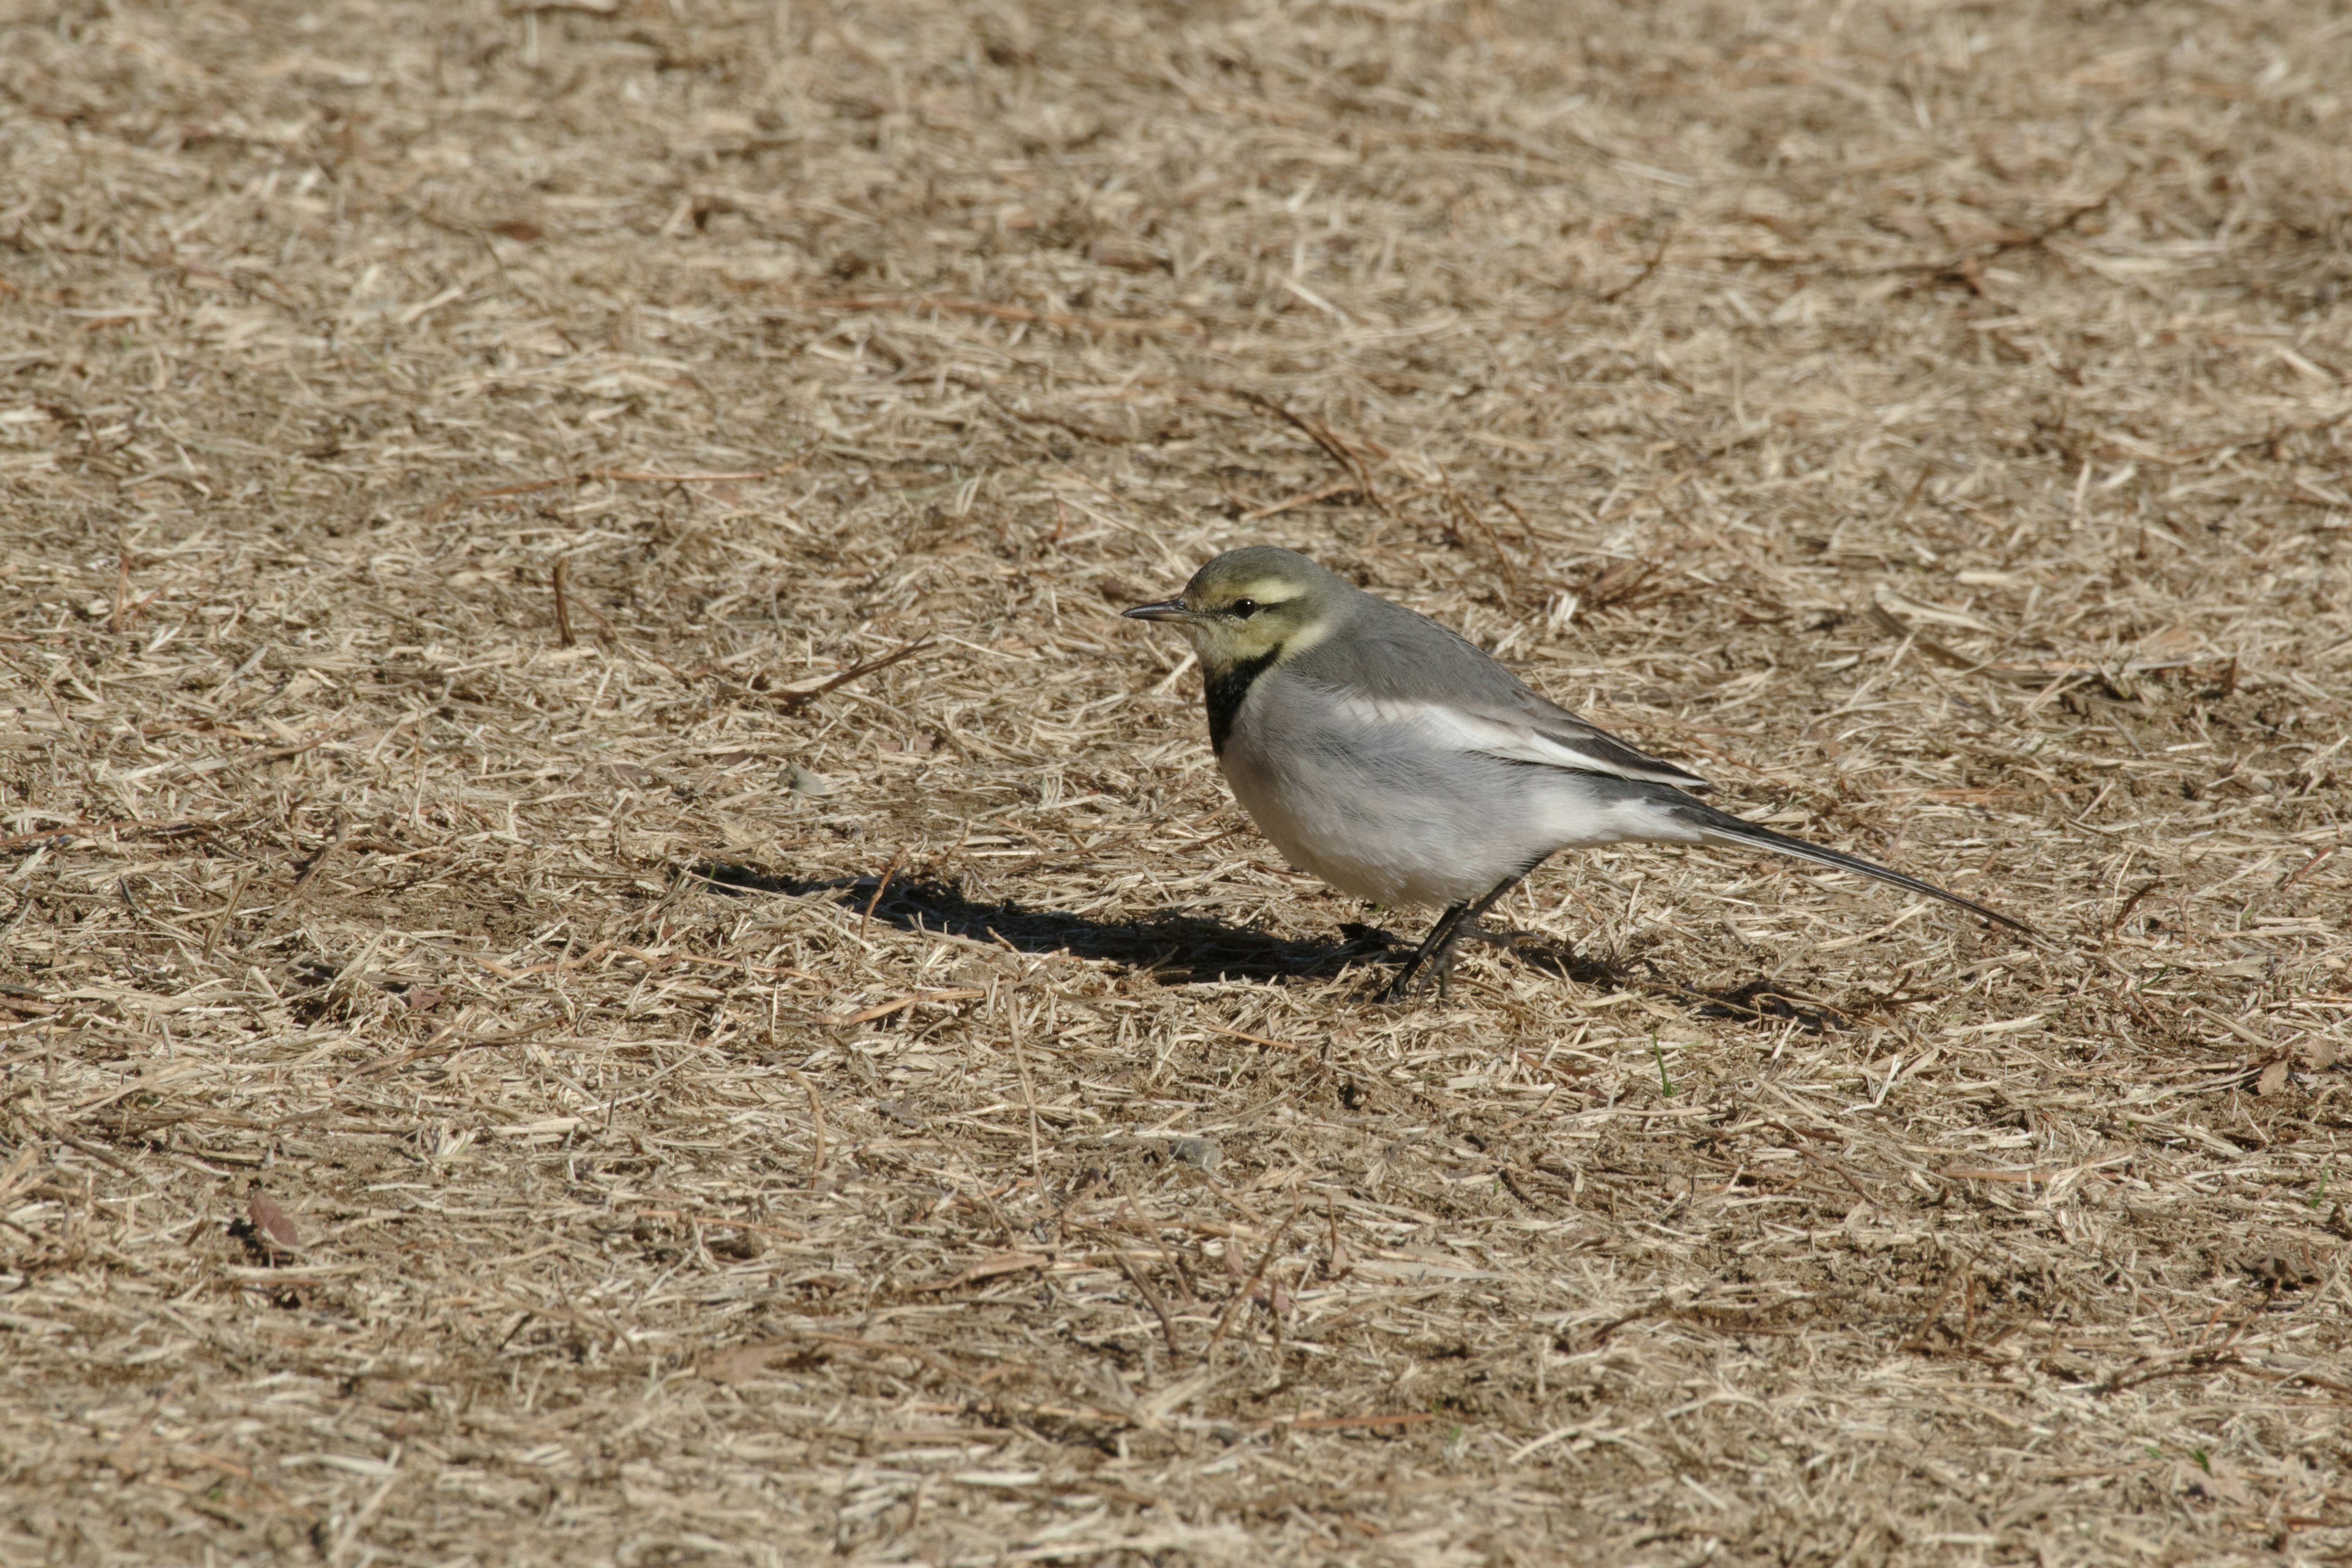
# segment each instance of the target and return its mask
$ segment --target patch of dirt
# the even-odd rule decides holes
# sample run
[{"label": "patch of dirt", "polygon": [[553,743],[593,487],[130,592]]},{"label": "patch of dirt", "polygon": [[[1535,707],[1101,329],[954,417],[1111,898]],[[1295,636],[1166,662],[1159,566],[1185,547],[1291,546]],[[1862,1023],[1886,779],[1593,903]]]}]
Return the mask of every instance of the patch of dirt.
[{"label": "patch of dirt", "polygon": [[[20,5],[0,28],[0,1561],[1737,1563],[2277,1563],[2351,1552],[2346,1244],[2352,373],[2351,32],[2314,6],[945,5],[610,1],[476,6]],[[1229,802],[1174,640],[1117,616],[1224,546],[1277,541],[1464,630],[1557,699],[1715,777],[1736,810],[1960,889],[2051,933],[2048,950],[1791,863],[1640,849],[1563,858],[1507,900],[1444,1006],[1371,1002],[1422,917],[1362,909],[1283,866]]]}]

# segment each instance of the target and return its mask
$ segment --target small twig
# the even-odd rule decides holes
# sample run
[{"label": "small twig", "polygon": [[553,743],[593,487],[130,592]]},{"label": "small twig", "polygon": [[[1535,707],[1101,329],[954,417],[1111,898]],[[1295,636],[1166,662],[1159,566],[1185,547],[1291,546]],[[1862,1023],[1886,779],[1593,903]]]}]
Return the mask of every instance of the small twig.
[{"label": "small twig", "polygon": [[28,891],[18,896],[14,909],[5,921],[0,921],[0,937],[5,937],[28,914],[37,902],[37,896]]},{"label": "small twig", "polygon": [[2136,177],[2129,173],[2095,200],[2070,210],[2039,229],[2023,235],[2014,234],[1984,248],[1942,263],[1912,264],[1883,270],[1927,272],[1939,279],[1961,282],[1981,296],[1981,267],[1987,262],[2013,251],[2038,248],[2110,204]]},{"label": "small twig", "polygon": [[1032,1158],[1032,1174],[1041,1197],[1043,1194],[1042,1143],[1032,1079],[1026,1059],[1022,1037],[1017,994],[1006,996],[1011,1047],[1020,1077],[1029,1127]]},{"label": "small twig", "polygon": [[1885,1206],[1865,1189],[1848,1169],[1840,1162],[1801,1147],[1797,1151],[1805,1161],[1825,1168],[1837,1176],[1875,1212],[1885,1213]]},{"label": "small twig", "polygon": [[1134,1198],[1121,1183],[1122,1205],[1128,1216],[1131,1229],[1150,1239],[1161,1260],[1183,1286],[1188,1301],[1197,1305],[1201,1299],[1178,1254],[1169,1248],[1160,1236],[1157,1226],[1146,1220],[1136,1205]]},{"label": "small twig", "polygon": [[1504,576],[1507,603],[1516,604],[1521,598],[1521,585],[1517,567],[1496,531],[1459,492],[1441,467],[1439,470],[1440,481],[1445,495],[1454,510],[1483,534],[1497,558]]},{"label": "small twig", "polygon": [[1160,1321],[1173,1365],[1181,1363],[1181,1351],[1171,1314],[1156,1289],[1147,1279],[1127,1252],[1113,1240],[1109,1245],[1115,1259]]},{"label": "small twig", "polygon": [[1383,512],[1390,510],[1373,485],[1369,469],[1360,456],[1326,425],[1294,412],[1270,397],[1246,388],[1234,388],[1230,391],[1247,404],[1286,423],[1301,432],[1354,477],[1367,502]]},{"label": "small twig", "polygon": [[[2226,1348],[2228,1342],[2221,1347],[2202,1347],[2192,1350],[2169,1362],[2147,1357],[2131,1368],[2119,1369],[2090,1391],[2095,1394],[2107,1396],[2154,1381],[2218,1370],[2249,1368],[2242,1357]],[[2056,1351],[2053,1323],[2053,1348],[2044,1359],[2045,1367]]]},{"label": "small twig", "polygon": [[1983,270],[1986,264],[2011,252],[2039,248],[2108,205],[2136,176],[2127,174],[2096,200],[2072,209],[2038,229],[2023,233],[2014,232],[1991,244],[1940,261],[1902,263],[1864,268],[1838,268],[1843,275],[1870,277],[1914,275],[1937,283],[1958,283],[1982,298],[1991,298],[1984,285]]},{"label": "small twig", "polygon": [[2339,847],[2331,845],[2312,857],[2280,883],[2275,890],[2283,893],[2335,854]]},{"label": "small twig", "polygon": [[146,1181],[140,1171],[123,1161],[103,1146],[78,1137],[58,1133],[60,1142],[92,1158],[97,1160],[134,1181]]},{"label": "small twig", "polygon": [[108,621],[109,630],[118,632],[124,629],[129,601],[131,569],[131,554],[127,542],[118,540],[118,569],[111,610]]},{"label": "small twig", "polygon": [[1215,1351],[1231,1328],[1240,1310],[1253,1296],[1291,1226],[1304,1207],[1305,1200],[1302,1196],[1276,1231],[1246,1280],[1227,1305],[1202,1354],[1204,1363],[1212,1359]]},{"label": "small twig", "polygon": [[907,645],[890,654],[853,666],[813,688],[779,693],[778,699],[785,711],[791,711],[854,680],[898,663],[930,645],[932,639],[927,637]]},{"label": "small twig", "polygon": [[2202,1016],[2258,1050],[2267,1053],[2277,1052],[2277,1043],[2262,1036],[2236,1022],[2200,1005],[2189,1004],[2188,1010]]},{"label": "small twig", "polygon": [[1378,1428],[1419,1426],[1435,1421],[1438,1417],[1431,1412],[1408,1412],[1402,1413],[1305,1418],[1276,1418],[1256,1424],[1253,1430],[1317,1431],[1355,1428]]},{"label": "small twig", "polygon": [[874,893],[864,909],[857,935],[860,942],[864,942],[873,914],[897,871],[904,853],[903,847],[894,853],[879,879]]},{"label": "small twig", "polygon": [[798,461],[762,470],[682,473],[601,468],[582,470],[552,479],[525,482],[452,494],[427,510],[425,521],[437,521],[457,508],[470,502],[531,493],[595,481],[683,484],[751,481],[778,477],[803,466]]},{"label": "small twig", "polygon": [[1013,305],[928,295],[908,297],[812,298],[806,301],[813,308],[858,311],[899,310],[971,315],[1009,321],[1045,325],[1069,331],[1152,335],[1206,332],[1204,324],[1181,317],[1122,319],[1096,317]]},{"label": "small twig", "polygon": [[418,1061],[469,1050],[514,1044],[538,1035],[566,1020],[560,1016],[551,1016],[530,1025],[499,1034],[449,1039],[458,1026],[452,1023],[423,1046],[363,1067],[351,1076],[357,1079],[376,1077]]},{"label": "small twig", "polygon": [[1569,542],[1560,536],[1538,528],[1520,507],[1512,500],[1503,487],[1496,486],[1496,499],[1516,520],[1528,538],[1546,540],[1555,542]]},{"label": "small twig", "polygon": [[828,1027],[847,1027],[877,1019],[906,1009],[916,1005],[969,999],[985,995],[985,992],[971,987],[917,992],[877,1004],[851,1014],[838,1016],[825,1016],[818,1017],[815,1021]]},{"label": "small twig", "polygon": [[797,1068],[787,1067],[784,1070],[803,1090],[808,1100],[812,1118],[814,1143],[810,1169],[810,1177],[813,1184],[823,1169],[825,1152],[825,1130],[822,1101],[815,1086]]},{"label": "small twig", "polygon": [[343,841],[346,826],[345,819],[338,813],[327,840],[299,870],[289,899],[299,897],[314,879],[331,853]]},{"label": "small twig", "polygon": [[2107,929],[2110,933],[2119,929],[2134,910],[2147,896],[2163,886],[2163,878],[2158,878],[2150,880],[2137,889],[2125,901],[2117,911],[2107,922]]},{"label": "small twig", "polygon": [[1301,493],[1244,511],[1236,521],[1243,522],[1258,521],[1288,510],[1354,490],[1358,482],[1352,476],[1349,478],[1332,481]]},{"label": "small twig", "polygon": [[1292,1051],[1310,1051],[1313,1047],[1210,1023],[1202,1022],[1198,1026],[1210,1032],[1241,1039],[1263,1046]]},{"label": "small twig", "polygon": [[1926,1345],[1929,1333],[1934,1330],[1955,1287],[1964,1280],[1973,1281],[1973,1275],[1964,1268],[1948,1274],[1941,1289],[1926,1315],[1914,1331],[1897,1348],[1906,1352],[1916,1352]]},{"label": "small twig", "polygon": [[[1576,1347],[1576,1353],[1588,1353],[1606,1342],[1618,1330],[1652,1318],[1663,1315],[1671,1316],[1678,1310],[1670,1295],[1662,1295],[1649,1303],[1622,1314],[1601,1325],[1580,1347]],[[1564,1343],[1560,1349],[1571,1348]]]},{"label": "small twig", "polygon": [[560,556],[554,563],[551,572],[551,583],[560,644],[564,648],[572,647],[575,641],[569,606],[567,587],[568,560]]},{"label": "small twig", "polygon": [[96,831],[113,825],[94,825],[84,821],[36,831],[0,837],[0,850],[15,848],[22,845],[47,840],[56,843],[66,843],[81,833]]},{"label": "small twig", "polygon": [[1597,296],[1601,303],[1613,303],[1629,294],[1647,281],[1659,268],[1675,235],[1675,228],[1670,225],[1652,256],[1637,274],[1630,280],[1615,289]]},{"label": "small twig", "polygon": [[[2318,435],[2352,420],[2352,408],[2321,419],[2273,426],[2263,433],[2237,436],[2157,455],[2153,460],[2175,466],[2248,447],[2265,447],[2275,459],[2277,445],[2294,435]],[[2102,441],[2111,450],[2116,449],[2112,441]]]},{"label": "small twig", "polygon": [[125,905],[136,920],[178,941],[194,943],[197,941],[194,933],[151,913],[140,904],[131,889],[128,876],[118,881],[118,891]]}]

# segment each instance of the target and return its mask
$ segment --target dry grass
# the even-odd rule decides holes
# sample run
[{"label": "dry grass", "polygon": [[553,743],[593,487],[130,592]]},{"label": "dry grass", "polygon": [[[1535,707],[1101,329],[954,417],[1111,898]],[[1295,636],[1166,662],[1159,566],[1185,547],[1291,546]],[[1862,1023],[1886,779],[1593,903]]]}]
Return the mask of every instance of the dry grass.
[{"label": "dry grass", "polygon": [[[2352,496],[2352,17],[2308,1],[2147,6],[842,4],[23,5],[0,29],[0,1562],[469,1563],[2318,1563],[2352,1555],[2345,1163]],[[1551,694],[1714,773],[1749,814],[1887,858],[2032,919],[2062,940],[2043,953],[1851,880],[1727,856],[1627,851],[1562,862],[1511,901],[1519,950],[1473,953],[1449,1008],[1370,1005],[1393,942],[1419,934],[1282,868],[1229,805],[1172,641],[1112,617],[1223,545],[1294,544],[1469,631]]]}]

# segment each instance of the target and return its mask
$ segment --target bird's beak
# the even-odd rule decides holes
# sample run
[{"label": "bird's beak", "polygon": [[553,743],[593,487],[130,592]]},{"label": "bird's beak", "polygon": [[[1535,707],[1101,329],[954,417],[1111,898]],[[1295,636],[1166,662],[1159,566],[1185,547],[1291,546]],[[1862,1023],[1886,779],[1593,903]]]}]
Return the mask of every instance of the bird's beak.
[{"label": "bird's beak", "polygon": [[1152,621],[1178,621],[1190,619],[1192,615],[1179,597],[1137,606],[1123,612],[1124,617]]}]

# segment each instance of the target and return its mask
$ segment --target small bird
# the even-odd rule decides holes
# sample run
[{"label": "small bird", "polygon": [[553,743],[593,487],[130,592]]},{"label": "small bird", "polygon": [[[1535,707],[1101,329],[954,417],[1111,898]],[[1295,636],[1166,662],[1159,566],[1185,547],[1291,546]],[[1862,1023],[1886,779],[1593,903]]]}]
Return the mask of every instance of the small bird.
[{"label": "small bird", "polygon": [[1211,742],[1233,793],[1261,830],[1292,862],[1340,890],[1382,905],[1437,907],[1444,910],[1382,998],[1402,1000],[1427,967],[1444,993],[1458,943],[1492,905],[1551,855],[1567,848],[1639,841],[1762,848],[1871,876],[2032,936],[2026,924],[1906,874],[1747,822],[1693,797],[1707,781],[1640,751],[1547,700],[1472,643],[1435,621],[1361,590],[1301,554],[1260,545],[1221,553],[1202,566],[1179,596],[1126,610],[1127,617],[1178,624],[1191,639],[1202,668]]}]

